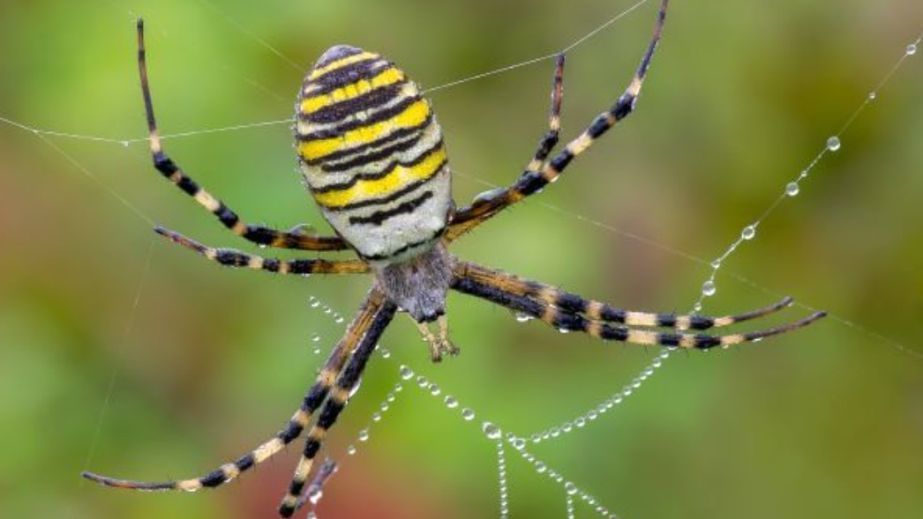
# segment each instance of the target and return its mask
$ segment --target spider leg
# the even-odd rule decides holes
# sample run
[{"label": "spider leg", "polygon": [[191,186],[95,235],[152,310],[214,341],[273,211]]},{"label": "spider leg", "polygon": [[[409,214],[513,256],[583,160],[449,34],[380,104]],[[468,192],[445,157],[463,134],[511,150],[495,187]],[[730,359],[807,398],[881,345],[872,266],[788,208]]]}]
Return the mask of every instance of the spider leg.
[{"label": "spider leg", "polygon": [[[565,56],[562,52],[557,58],[555,70],[553,77],[551,93],[551,104],[549,116],[549,129],[540,141],[533,157],[527,166],[525,172],[539,173],[550,152],[559,141],[560,123],[560,117],[563,95],[563,80]],[[507,196],[508,188],[499,188],[479,194],[475,199],[472,205],[459,210],[452,216],[451,224],[446,234],[446,238],[449,242],[453,241],[463,234],[474,228],[500,210],[489,203],[483,203],[496,197]]]},{"label": "spider leg", "polygon": [[397,308],[392,302],[386,302],[378,308],[369,327],[360,341],[348,363],[337,379],[335,385],[329,390],[329,396],[321,409],[316,422],[308,433],[303,453],[297,465],[287,493],[279,506],[279,514],[283,517],[290,517],[303,501],[299,497],[303,492],[315,458],[328,431],[334,424],[356,388],[360,377],[377,344],[379,338],[393,318]]},{"label": "spider leg", "polygon": [[266,258],[245,253],[234,249],[209,247],[169,229],[158,226],[154,231],[175,243],[195,251],[209,260],[230,267],[241,267],[283,274],[305,275],[318,273],[327,274],[343,274],[366,273],[370,271],[369,265],[362,260],[331,261],[320,259],[306,259],[282,260],[275,258]]},{"label": "spider leg", "polygon": [[316,380],[305,396],[300,406],[283,429],[272,438],[232,462],[223,464],[216,469],[203,476],[189,479],[157,482],[138,481],[117,479],[90,472],[83,472],[82,477],[110,487],[147,491],[182,490],[191,492],[206,487],[217,487],[234,479],[243,472],[273,456],[283,450],[287,445],[300,436],[313,414],[324,401],[338,377],[343,371],[350,356],[359,346],[361,340],[373,326],[385,303],[384,295],[376,289],[372,290],[348,328],[344,336],[332,351]]},{"label": "spider leg", "polygon": [[630,114],[633,110],[662,31],[669,0],[662,0],[652,38],[635,74],[625,91],[611,108],[596,117],[583,133],[571,141],[554,157],[532,170],[533,162],[512,186],[483,193],[469,206],[459,210],[455,215],[447,233],[447,239],[451,241],[482,223],[504,209],[539,191],[550,183],[555,181],[575,157],[590,147],[596,139]]},{"label": "spider leg", "polygon": [[520,296],[529,298],[571,313],[582,314],[591,320],[617,323],[631,326],[672,328],[680,331],[691,330],[704,330],[717,327],[722,327],[768,315],[784,309],[793,303],[793,299],[788,297],[765,307],[738,314],[715,317],[699,315],[679,315],[672,313],[645,312],[620,309],[601,301],[587,299],[580,296],[537,281],[526,280],[514,275],[472,263],[459,261],[454,268],[456,276],[467,277],[485,285]]},{"label": "spider leg", "polygon": [[350,248],[339,236],[320,237],[294,231],[286,232],[266,227],[243,222],[235,212],[200,186],[181,169],[163,150],[156,123],[149,84],[144,41],[143,22],[140,18],[137,25],[138,47],[138,64],[149,133],[150,150],[155,168],[167,179],[193,198],[203,207],[216,216],[225,227],[235,234],[254,243],[276,247],[318,251],[343,250]]},{"label": "spider leg", "polygon": [[795,330],[805,326],[825,316],[825,312],[818,312],[800,320],[776,327],[745,333],[718,335],[666,332],[640,329],[586,317],[577,313],[560,308],[546,302],[512,292],[500,287],[488,284],[469,276],[461,276],[456,278],[452,289],[481,298],[541,320],[559,330],[583,332],[600,339],[645,345],[658,345],[672,347],[707,349],[716,346],[726,347],[747,342],[756,342],[765,338]]}]

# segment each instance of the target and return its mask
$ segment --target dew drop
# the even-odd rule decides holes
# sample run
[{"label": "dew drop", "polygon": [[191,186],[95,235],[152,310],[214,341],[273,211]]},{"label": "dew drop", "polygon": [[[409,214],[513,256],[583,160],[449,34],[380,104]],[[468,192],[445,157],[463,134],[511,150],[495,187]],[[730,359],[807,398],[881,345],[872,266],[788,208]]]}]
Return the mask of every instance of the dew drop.
[{"label": "dew drop", "polygon": [[335,320],[336,323],[340,324],[344,323],[345,319],[341,316],[338,316]]},{"label": "dew drop", "polygon": [[425,388],[429,385],[429,381],[422,375],[420,375],[416,377],[416,382],[420,388]]},{"label": "dew drop", "polygon": [[722,264],[720,259],[715,259],[710,263],[710,267],[714,270],[719,270]]},{"label": "dew drop", "polygon": [[318,355],[322,352],[321,348],[317,347],[316,346],[313,350],[313,354]]},{"label": "dew drop", "polygon": [[510,442],[514,449],[519,450],[523,450],[525,447],[526,441],[522,438],[520,438],[516,437],[518,438],[513,438]]},{"label": "dew drop", "polygon": [[751,240],[755,237],[756,233],[756,227],[752,224],[747,226],[742,230],[741,235],[742,240]]},{"label": "dew drop", "polygon": [[693,306],[693,311],[697,313],[702,311],[702,304],[698,302]]},{"label": "dew drop", "polygon": [[917,50],[917,45],[916,43],[912,43],[908,45],[907,46],[905,50],[906,54],[906,55],[911,56],[916,54]]},{"label": "dew drop", "polygon": [[400,375],[401,379],[406,380],[408,380],[414,376],[413,372],[410,368],[405,365],[401,365],[400,368]]},{"label": "dew drop", "polygon": [[475,414],[473,410],[469,408],[464,408],[461,412],[462,418],[466,421],[470,421],[474,419],[475,418]]},{"label": "dew drop", "polygon": [[546,465],[542,462],[536,462],[535,465],[535,469],[537,473],[541,474],[545,473],[547,469]]},{"label": "dew drop", "polygon": [[391,353],[389,350],[385,349],[381,349],[380,355],[381,353],[382,358],[387,359],[391,357]]},{"label": "dew drop", "polygon": [[122,146],[127,148],[130,144],[130,142],[126,140],[120,142]]},{"label": "dew drop", "polygon": [[516,312],[515,314],[515,318],[517,322],[526,322],[531,320],[532,318],[533,317],[523,312]]},{"label": "dew drop", "polygon": [[839,150],[841,146],[841,140],[836,136],[832,136],[827,140],[826,147],[830,152],[835,152]]},{"label": "dew drop", "polygon": [[346,451],[348,455],[352,455],[356,454],[357,450],[357,448],[353,445],[349,445],[346,450]]},{"label": "dew drop", "polygon": [[550,433],[551,437],[556,438],[560,436],[561,432],[561,430],[557,427],[553,427],[550,431]]},{"label": "dew drop", "polygon": [[369,430],[367,429],[362,429],[358,434],[358,440],[361,442],[366,442],[369,438]]},{"label": "dew drop", "polygon": [[799,194],[800,188],[799,184],[796,182],[791,182],[786,185],[785,191],[787,196],[793,197]]},{"label": "dew drop", "polygon": [[319,342],[321,338],[322,337],[318,334],[314,334],[313,336],[312,334],[311,341],[314,342]]},{"label": "dew drop", "polygon": [[432,396],[437,396],[441,394],[441,390],[438,385],[434,384],[436,383],[431,383],[429,386],[429,391]]},{"label": "dew drop", "polygon": [[494,423],[485,421],[482,425],[482,430],[488,439],[495,440],[500,439],[502,435],[501,429]]},{"label": "dew drop", "polygon": [[372,421],[374,422],[378,422],[381,420],[382,416],[380,412],[374,412],[371,417]]},{"label": "dew drop", "polygon": [[385,412],[389,410],[389,406],[388,404],[383,402],[380,406],[380,410],[381,412]]},{"label": "dew drop", "polygon": [[575,419],[574,423],[577,428],[581,428],[585,427],[586,423],[586,419],[582,417],[578,417],[580,418]]},{"label": "dew drop", "polygon": [[309,306],[312,308],[318,308],[320,305],[320,301],[319,301],[315,299],[312,301],[311,301]]},{"label": "dew drop", "polygon": [[702,286],[701,293],[702,291],[703,296],[709,297],[714,295],[716,292],[716,286],[713,280],[707,280]]},{"label": "dew drop", "polygon": [[532,443],[537,444],[541,442],[541,436],[537,433],[530,436],[530,440]]},{"label": "dew drop", "polygon": [[458,406],[458,402],[456,398],[450,395],[446,395],[445,399],[444,400],[445,405],[450,409],[454,409]]},{"label": "dew drop", "polygon": [[572,496],[578,493],[578,489],[576,486],[573,482],[567,481],[564,485],[565,490],[567,494],[568,495]]},{"label": "dew drop", "polygon": [[868,99],[871,101],[875,100],[877,97],[877,92],[873,91],[870,91],[868,95]]},{"label": "dew drop", "polygon": [[568,422],[562,425],[562,429],[563,433],[570,433],[573,429],[573,424],[570,422]]},{"label": "dew drop", "polygon": [[570,332],[570,330],[566,328],[560,327],[562,328],[558,328],[558,332],[562,334],[566,334]]}]

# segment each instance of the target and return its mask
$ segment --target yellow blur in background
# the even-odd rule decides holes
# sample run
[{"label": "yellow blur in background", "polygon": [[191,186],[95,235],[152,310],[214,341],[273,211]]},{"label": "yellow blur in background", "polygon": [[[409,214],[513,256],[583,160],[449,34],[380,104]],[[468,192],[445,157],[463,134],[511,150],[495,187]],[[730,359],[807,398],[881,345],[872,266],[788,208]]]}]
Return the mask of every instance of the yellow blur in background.
[{"label": "yellow blur in background", "polygon": [[[391,1],[5,2],[0,5],[0,116],[34,128],[131,141],[121,143],[42,135],[0,121],[0,517],[273,518],[301,445],[219,490],[196,495],[131,493],[100,488],[79,478],[82,469],[142,480],[201,475],[274,434],[294,410],[342,328],[334,314],[349,320],[371,280],[360,276],[304,279],[220,268],[153,235],[154,222],[213,245],[255,250],[228,232],[151,168],[143,137],[145,129],[135,61],[134,19],[145,17],[153,93],[162,134],[196,133],[164,141],[167,149],[189,174],[249,220],[286,228],[302,222],[328,230],[299,181],[288,123],[206,134],[200,130],[290,118],[302,74],[325,49],[340,42],[383,53],[426,88],[555,52],[633,4],[628,1]],[[723,267],[704,312],[722,314],[759,306],[787,295],[833,316],[803,331],[729,351],[675,353],[635,394],[584,427],[527,449],[614,513],[627,518],[910,518],[923,516],[923,219],[919,201],[923,195],[923,63],[912,55],[842,136],[842,149],[826,157]],[[455,254],[636,310],[689,311],[714,258],[782,192],[848,118],[923,29],[923,6],[913,0],[818,2],[786,0],[779,2],[673,2],[661,45],[635,113],[573,164],[560,182],[457,243]],[[400,315],[381,341],[391,358],[373,358],[360,390],[332,431],[325,452],[341,464],[316,512],[321,517],[441,518],[496,517],[500,506],[496,446],[481,431],[485,419],[524,437],[583,415],[634,379],[660,351],[556,333],[538,322],[518,323],[507,310],[453,294],[448,306],[453,338],[463,354],[434,366],[410,319]],[[458,202],[516,178],[545,130],[552,61],[434,91],[431,98],[446,136]],[[649,1],[568,54],[562,137],[572,137],[624,89],[648,40],[657,2]],[[506,448],[510,516],[527,518],[566,517],[565,489]],[[399,379],[401,363],[440,386],[435,398],[409,380],[377,422],[372,417]],[[577,499],[576,516],[593,517],[594,509]],[[774,323],[810,312],[795,306]],[[446,394],[462,402],[455,410],[443,405]],[[461,408],[474,409],[474,420],[461,419]]]}]

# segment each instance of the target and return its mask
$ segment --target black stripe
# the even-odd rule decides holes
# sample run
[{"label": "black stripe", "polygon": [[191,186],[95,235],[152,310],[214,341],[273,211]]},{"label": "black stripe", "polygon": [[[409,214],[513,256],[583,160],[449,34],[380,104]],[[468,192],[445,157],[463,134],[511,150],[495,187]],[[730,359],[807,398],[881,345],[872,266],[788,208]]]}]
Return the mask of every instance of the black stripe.
[{"label": "black stripe", "polygon": [[226,476],[221,469],[216,469],[204,477],[199,480],[203,487],[216,487],[220,485],[225,482]]},{"label": "black stripe", "polygon": [[298,423],[294,421],[289,421],[285,428],[277,434],[277,438],[279,439],[286,445],[292,441],[300,435],[303,431],[303,426]]},{"label": "black stripe", "polygon": [[452,288],[461,292],[478,297],[482,298],[508,308],[519,311],[536,318],[541,317],[544,307],[541,303],[526,297],[517,296],[485,284],[480,283],[469,278],[460,278],[453,283]]},{"label": "black stripe", "polygon": [[[308,160],[301,158],[307,165],[315,165],[323,162],[327,162],[344,157],[363,153],[369,149],[379,147],[397,140],[405,136],[420,132],[430,124],[433,116],[431,109],[425,120],[418,125],[397,130],[375,141],[351,148],[339,150],[315,159]],[[306,140],[295,136],[300,141]]]},{"label": "black stripe", "polygon": [[616,120],[621,120],[631,113],[634,107],[636,97],[625,92],[617,101],[610,111],[610,113],[614,116]]},{"label": "black stripe", "polygon": [[352,225],[370,224],[379,226],[386,220],[398,215],[413,212],[433,196],[432,191],[425,191],[421,196],[404,202],[394,208],[382,211],[378,211],[366,216],[349,217],[348,223]]},{"label": "black stripe", "polygon": [[565,148],[556,156],[550,161],[550,165],[552,169],[559,173],[564,170],[574,157],[574,154],[569,149]]},{"label": "black stripe", "polygon": [[558,292],[555,300],[554,305],[564,310],[573,312],[584,313],[586,312],[587,305],[587,301],[581,297],[575,294],[566,292]]},{"label": "black stripe", "polygon": [[368,79],[385,69],[392,66],[391,62],[384,61],[379,57],[364,60],[330,72],[316,79],[305,83],[302,90],[302,94],[305,88],[315,85],[318,87],[310,92],[306,95],[310,97],[326,94],[343,86],[353,83],[362,79]]},{"label": "black stripe", "polygon": [[333,207],[321,206],[326,210],[335,212],[344,211],[365,207],[388,203],[416,190],[437,177],[447,163],[447,160],[443,160],[435,170],[433,174],[428,177],[414,182],[395,192],[383,197],[365,200],[349,204],[343,206]]},{"label": "black stripe", "polygon": [[[383,105],[395,98],[405,86],[406,80],[390,85],[375,89],[356,97],[344,101],[336,102],[305,115],[299,108],[298,115],[299,119],[313,123],[333,123],[341,120],[360,111],[366,110]],[[310,97],[314,97],[313,93]]]},{"label": "black stripe", "polygon": [[628,338],[628,329],[622,326],[616,326],[602,325],[601,338],[608,340],[620,341],[625,342]]},{"label": "black stripe", "polygon": [[[345,132],[359,128],[365,127],[394,117],[406,110],[411,105],[421,100],[419,95],[405,98],[393,106],[374,113],[365,119],[354,119],[333,127],[324,129],[307,134],[298,134],[298,139],[306,141],[336,138],[343,136]],[[371,109],[375,107],[369,107],[366,109]]]},{"label": "black stripe", "polygon": [[587,131],[588,135],[592,138],[595,139],[601,135],[609,129],[611,125],[607,116],[609,114],[605,114],[596,117]]},{"label": "black stripe", "polygon": [[657,326],[662,327],[675,327],[677,322],[676,316],[672,314],[657,314],[656,320]]},{"label": "black stripe", "polygon": [[398,152],[405,151],[418,143],[422,135],[411,135],[408,139],[393,143],[376,151],[358,156],[342,162],[329,163],[325,163],[320,166],[320,169],[326,172],[338,172],[345,171],[373,162],[386,158],[391,155]]},{"label": "black stripe", "polygon": [[614,308],[605,303],[600,313],[600,317],[602,320],[621,323],[624,323],[626,319],[626,311],[620,309]]},{"label": "black stripe", "polygon": [[333,62],[353,55],[363,53],[362,49],[361,49],[347,45],[335,45],[326,50],[322,55],[320,60],[312,67],[315,69],[321,68],[328,65]]},{"label": "black stripe", "polygon": [[[715,346],[719,345],[721,342],[720,338],[703,334],[699,334],[695,336],[695,347],[701,349],[708,349]],[[749,338],[746,340],[750,340]]]},{"label": "black stripe", "polygon": [[[345,189],[351,187],[361,180],[376,180],[386,176],[395,170],[399,166],[406,167],[412,167],[422,162],[435,152],[442,148],[443,142],[441,139],[431,147],[425,150],[417,156],[407,161],[401,161],[395,160],[388,163],[381,171],[375,172],[367,172],[353,175],[347,182],[326,184],[319,187],[311,187],[311,191],[316,194]],[[419,140],[414,140],[414,144]]]},{"label": "black stripe", "polygon": [[242,472],[247,470],[251,468],[255,463],[254,457],[252,453],[247,454],[242,456],[237,460],[234,463],[238,470]]},{"label": "black stripe", "polygon": [[712,318],[695,315],[690,317],[690,328],[697,330],[702,330],[710,328],[714,325],[714,321]]},{"label": "black stripe", "polygon": [[543,188],[548,182],[540,173],[532,171],[527,171],[518,179],[514,187],[515,190],[522,194],[527,196],[532,194]]}]

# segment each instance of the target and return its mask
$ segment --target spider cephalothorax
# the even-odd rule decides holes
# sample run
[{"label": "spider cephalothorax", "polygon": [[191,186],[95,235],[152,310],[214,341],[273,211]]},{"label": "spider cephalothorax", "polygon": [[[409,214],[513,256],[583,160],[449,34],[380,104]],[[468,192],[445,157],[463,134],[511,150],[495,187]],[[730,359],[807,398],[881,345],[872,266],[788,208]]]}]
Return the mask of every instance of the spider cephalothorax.
[{"label": "spider cephalothorax", "polygon": [[[761,317],[791,305],[791,299],[738,315],[719,317],[628,311],[453,257],[446,248],[450,243],[504,209],[536,193],[559,176],[575,157],[590,147],[596,139],[633,111],[665,20],[667,0],[662,0],[653,36],[629,85],[615,103],[553,157],[548,156],[559,140],[564,58],[559,56],[553,79],[549,128],[524,172],[510,187],[493,190],[476,197],[472,204],[453,212],[447,159],[440,129],[429,104],[402,71],[378,55],[347,46],[335,46],[323,54],[307,76],[298,96],[295,130],[298,155],[307,186],[337,236],[319,237],[294,229],[287,232],[244,223],[235,212],[199,186],[164,153],[156,127],[147,76],[142,23],[138,23],[138,61],[150,135],[150,142],[155,168],[214,215],[235,234],[260,245],[313,251],[354,250],[361,259],[332,261],[320,259],[281,260],[256,256],[230,249],[208,247],[172,231],[157,227],[158,233],[221,264],[287,274],[338,273],[374,273],[375,280],[369,294],[291,419],[274,437],[240,457],[198,478],[160,482],[127,481],[84,472],[86,478],[111,486],[141,490],[193,490],[219,486],[281,451],[310,426],[302,457],[278,512],[287,518],[304,503],[307,480],[323,439],[350,397],[380,337],[398,310],[408,312],[430,344],[433,361],[458,351],[448,340],[445,300],[450,289],[498,304],[532,317],[561,330],[583,332],[600,339],[661,346],[704,349],[755,341],[802,327],[824,316],[820,312],[786,325],[747,333],[709,335],[700,331]],[[331,471],[323,469],[314,476],[318,486]],[[438,320],[438,337],[425,323]]]}]

